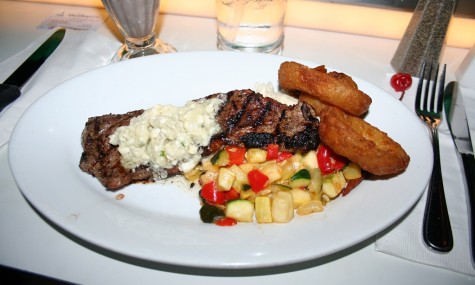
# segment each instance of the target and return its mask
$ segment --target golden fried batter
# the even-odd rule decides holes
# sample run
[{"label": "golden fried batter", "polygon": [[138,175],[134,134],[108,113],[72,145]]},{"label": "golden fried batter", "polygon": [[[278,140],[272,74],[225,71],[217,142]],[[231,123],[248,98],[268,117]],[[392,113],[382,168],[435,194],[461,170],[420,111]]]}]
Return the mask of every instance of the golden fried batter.
[{"label": "golden fried batter", "polygon": [[350,115],[337,108],[330,106],[322,111],[320,115],[320,124],[319,133],[322,142],[330,147],[336,153],[343,156],[356,163],[363,169],[375,175],[383,175],[396,174],[405,170],[409,164],[410,158],[401,146],[393,140],[385,133],[358,117]]},{"label": "golden fried batter", "polygon": [[306,103],[311,106],[314,110],[316,115],[319,116],[322,111],[327,107],[331,105],[329,105],[321,101],[315,97],[306,93],[300,93],[299,97],[298,95],[298,100]]},{"label": "golden fried batter", "polygon": [[319,66],[315,68],[311,68],[295,62],[288,61],[281,64],[278,73],[279,84],[281,88],[291,92],[295,90],[301,91],[313,96],[324,103],[335,106],[355,116],[360,116],[367,112],[372,100],[368,95],[358,89],[357,85],[350,77],[345,74],[337,72],[327,72],[325,66]]}]

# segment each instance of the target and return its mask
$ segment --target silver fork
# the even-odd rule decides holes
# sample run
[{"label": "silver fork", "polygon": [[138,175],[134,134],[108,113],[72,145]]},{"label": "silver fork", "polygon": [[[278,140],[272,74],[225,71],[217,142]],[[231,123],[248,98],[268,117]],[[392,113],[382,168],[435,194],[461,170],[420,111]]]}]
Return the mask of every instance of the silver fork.
[{"label": "silver fork", "polygon": [[[416,95],[415,110],[418,116],[430,127],[432,134],[432,140],[434,159],[432,174],[429,185],[426,205],[423,223],[423,234],[424,240],[430,248],[443,252],[447,252],[451,250],[453,246],[453,237],[444,192],[441,170],[439,149],[438,128],[441,121],[441,117],[443,102],[443,94],[445,81],[446,65],[444,65],[439,84],[437,82],[437,78],[440,65],[436,65],[434,75],[432,64],[429,68],[427,77],[425,77],[426,67],[425,62],[422,68]],[[431,85],[431,77],[434,77],[433,83]],[[438,91],[436,94],[436,88],[438,84]]]}]

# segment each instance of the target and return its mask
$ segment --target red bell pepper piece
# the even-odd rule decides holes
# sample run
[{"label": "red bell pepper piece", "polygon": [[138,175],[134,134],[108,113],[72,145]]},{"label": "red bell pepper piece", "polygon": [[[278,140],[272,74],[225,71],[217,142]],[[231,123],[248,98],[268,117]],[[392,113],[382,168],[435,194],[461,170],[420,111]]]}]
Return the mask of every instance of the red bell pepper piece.
[{"label": "red bell pepper piece", "polygon": [[279,162],[284,161],[293,156],[294,155],[290,152],[287,152],[283,151],[285,152],[280,152],[278,155],[278,157],[276,161]]},{"label": "red bell pepper piece", "polygon": [[279,152],[279,145],[277,144],[269,144],[267,148],[267,153],[266,160],[275,160],[278,162],[280,162],[292,157],[293,154],[289,152],[283,151],[284,152]]},{"label": "red bell pepper piece", "polygon": [[221,205],[225,203],[226,202],[225,197],[225,192],[223,191],[218,191],[218,187],[214,181],[211,181],[202,186],[202,188],[200,192],[201,197],[206,200],[207,203],[213,205]]},{"label": "red bell pepper piece", "polygon": [[254,169],[249,172],[247,176],[248,178],[249,183],[253,191],[253,192],[257,193],[264,189],[267,186],[269,179],[267,176],[260,171],[256,169]]},{"label": "red bell pepper piece", "polygon": [[269,144],[267,147],[267,151],[266,160],[274,160],[278,158],[279,150],[279,146],[276,144]]},{"label": "red bell pepper piece", "polygon": [[334,151],[321,143],[317,149],[317,157],[318,165],[323,175],[329,174],[342,169],[347,163],[347,159],[333,152]]},{"label": "red bell pepper piece", "polygon": [[232,188],[228,191],[219,191],[217,186],[215,182],[213,181],[212,181],[207,183],[202,187],[200,194],[203,199],[205,199],[208,204],[213,205],[222,205],[228,201],[234,200],[239,198],[241,193],[237,192],[234,188]]},{"label": "red bell pepper piece", "polygon": [[239,198],[240,198],[240,193],[233,188],[232,188],[228,191],[224,191],[225,195],[225,202],[235,200]]},{"label": "red bell pepper piece", "polygon": [[237,221],[235,219],[228,217],[225,217],[217,219],[214,223],[219,226],[233,226],[237,224]]},{"label": "red bell pepper piece", "polygon": [[229,166],[234,165],[240,165],[244,163],[246,151],[246,148],[237,146],[226,146],[225,150],[227,151],[229,158]]}]

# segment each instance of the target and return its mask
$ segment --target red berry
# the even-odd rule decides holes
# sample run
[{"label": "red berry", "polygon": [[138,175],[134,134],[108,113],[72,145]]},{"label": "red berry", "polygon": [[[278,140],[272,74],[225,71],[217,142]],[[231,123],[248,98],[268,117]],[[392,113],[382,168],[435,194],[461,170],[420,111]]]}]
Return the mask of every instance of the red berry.
[{"label": "red berry", "polygon": [[408,89],[409,89],[412,84],[412,78],[410,74],[402,73],[396,73],[391,77],[391,81],[390,82],[395,91],[400,92],[402,92]]}]

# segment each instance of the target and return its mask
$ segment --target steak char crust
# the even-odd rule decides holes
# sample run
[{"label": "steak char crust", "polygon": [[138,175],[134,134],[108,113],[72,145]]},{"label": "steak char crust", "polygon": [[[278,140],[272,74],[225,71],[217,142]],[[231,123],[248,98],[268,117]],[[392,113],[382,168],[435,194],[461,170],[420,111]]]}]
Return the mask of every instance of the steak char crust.
[{"label": "steak char crust", "polygon": [[[305,103],[300,102],[290,107],[248,89],[231,91],[223,95],[226,101],[219,110],[216,119],[223,131],[213,136],[209,145],[203,148],[203,156],[216,152],[228,145],[240,145],[249,148],[263,148],[270,144],[278,144],[282,150],[305,152],[312,149],[316,149],[320,141],[318,132],[319,122],[313,113],[313,109]],[[132,170],[124,168],[121,163],[121,157],[117,146],[109,144],[109,137],[119,127],[128,125],[131,119],[142,114],[143,109],[122,114],[110,114],[89,118],[82,133],[82,141],[83,151],[79,166],[85,172],[95,177],[109,190],[115,191],[129,184],[141,182],[147,182],[176,175],[180,173],[177,167],[164,170],[166,174],[158,177],[145,165]],[[214,94],[206,98],[213,98],[224,94]]]}]

